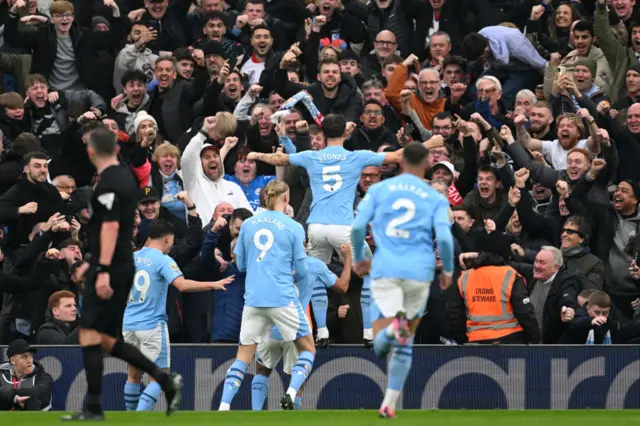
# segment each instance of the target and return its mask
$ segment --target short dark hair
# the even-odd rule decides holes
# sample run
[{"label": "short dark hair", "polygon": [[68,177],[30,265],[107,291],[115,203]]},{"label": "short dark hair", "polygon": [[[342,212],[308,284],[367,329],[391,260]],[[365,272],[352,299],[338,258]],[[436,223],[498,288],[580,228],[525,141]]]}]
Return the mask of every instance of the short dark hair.
[{"label": "short dark hair", "polygon": [[446,119],[453,121],[453,117],[451,116],[450,112],[446,111],[441,111],[433,116],[432,123],[437,119],[440,120],[448,120]]},{"label": "short dark hair", "polygon": [[243,221],[243,222],[249,218],[253,217],[253,213],[248,209],[244,208],[236,208],[232,213],[230,219],[230,221],[235,221],[233,220],[239,219]]},{"label": "short dark hair", "polygon": [[318,67],[318,71],[320,71],[324,65],[335,65],[339,67],[339,62],[336,58],[332,57],[325,57],[319,62]]},{"label": "short dark hair", "polygon": [[35,159],[42,160],[49,160],[50,157],[45,153],[41,151],[33,151],[31,152],[26,154],[23,158],[23,164],[27,165],[29,164],[31,160]]},{"label": "short dark hair", "polygon": [[133,82],[138,81],[146,85],[147,80],[147,76],[140,70],[127,70],[123,75],[121,79],[121,83],[123,87],[127,85],[128,82]]},{"label": "short dark hair", "polygon": [[478,173],[484,172],[485,173],[489,173],[493,174],[497,181],[498,179],[499,181],[499,176],[496,170],[492,167],[488,165],[483,165],[478,168]]},{"label": "short dark hair", "polygon": [[264,0],[246,0],[245,3],[244,7],[246,7],[247,4],[260,4],[266,7],[266,4]]},{"label": "short dark hair", "polygon": [[314,135],[319,133],[323,133],[322,128],[316,124],[314,123],[309,125],[309,133],[310,135]]},{"label": "short dark hair", "polygon": [[391,54],[384,59],[382,64],[383,68],[390,64],[401,64],[403,61],[402,57],[396,54]]},{"label": "short dark hair", "polygon": [[462,211],[466,213],[469,217],[469,218],[473,219],[474,217],[472,210],[467,206],[463,205],[455,205],[451,207],[451,209],[453,212],[458,211]]},{"label": "short dark hair", "polygon": [[154,240],[160,239],[165,237],[169,235],[174,235],[175,233],[173,225],[169,222],[163,219],[157,219],[150,223],[147,234],[147,238]]},{"label": "short dark hair", "polygon": [[425,163],[428,154],[428,150],[422,143],[416,142],[411,142],[405,146],[402,156],[403,160],[407,163],[414,166],[419,166]]},{"label": "short dark hair", "polygon": [[23,157],[30,152],[37,151],[41,149],[41,145],[40,141],[37,136],[31,133],[23,132],[17,136],[11,149],[13,153],[20,157]]},{"label": "short dark hair", "polygon": [[330,114],[325,117],[322,123],[322,130],[324,134],[327,139],[334,139],[343,137],[346,129],[346,121],[343,115],[335,114]]},{"label": "short dark hair", "polygon": [[565,225],[569,223],[575,225],[580,236],[586,241],[590,240],[591,225],[589,221],[585,218],[581,216],[574,215],[569,217],[565,222]]},{"label": "short dark hair", "polygon": [[106,128],[106,126],[101,121],[91,120],[86,122],[81,126],[80,133],[81,135],[85,135],[99,128]]},{"label": "short dark hair", "polygon": [[588,31],[591,35],[593,37],[595,36],[594,31],[593,22],[589,20],[581,20],[576,23],[576,24],[573,29],[573,32],[580,31]]},{"label": "short dark hair", "polygon": [[483,54],[485,50],[488,46],[488,41],[485,37],[478,33],[473,32],[466,35],[464,39],[462,44],[461,51],[463,57],[470,61],[474,61],[480,58]]},{"label": "short dark hair", "polygon": [[458,66],[462,69],[463,73],[466,72],[467,68],[467,62],[463,57],[455,55],[451,55],[444,59],[442,66],[442,70],[444,71],[448,66],[453,65]]},{"label": "short dark hair", "polygon": [[366,101],[365,101],[363,105],[363,112],[365,107],[366,108],[367,105],[371,105],[371,104],[379,106],[382,110],[383,108],[383,107],[381,103],[374,99],[370,99]]},{"label": "short dark hair", "polygon": [[251,29],[251,37],[253,37],[254,33],[258,30],[268,30],[272,37],[273,35],[273,34],[270,28],[265,24],[261,24],[256,26]]},{"label": "short dark hair", "polygon": [[226,13],[219,11],[214,11],[206,12],[202,20],[203,26],[204,28],[209,21],[218,20],[222,21],[225,26],[228,26]]},{"label": "short dark hair", "polygon": [[61,250],[72,246],[76,246],[80,248],[82,248],[83,247],[82,242],[76,239],[72,238],[67,238],[59,244],[58,249]]},{"label": "short dark hair", "polygon": [[587,302],[587,306],[598,306],[603,308],[607,308],[612,306],[612,302],[610,296],[605,292],[600,290],[596,290],[595,292],[590,295]]},{"label": "short dark hair", "polygon": [[97,156],[108,157],[116,154],[117,140],[116,135],[111,132],[105,125],[97,128],[89,133],[88,143],[94,150]]}]

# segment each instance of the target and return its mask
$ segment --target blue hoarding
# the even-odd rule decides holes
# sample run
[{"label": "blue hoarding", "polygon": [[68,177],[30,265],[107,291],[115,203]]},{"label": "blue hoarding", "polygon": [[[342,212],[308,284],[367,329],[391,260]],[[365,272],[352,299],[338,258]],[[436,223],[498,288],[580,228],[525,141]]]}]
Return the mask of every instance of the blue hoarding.
[{"label": "blue hoarding", "polygon": [[[640,347],[626,346],[523,347],[519,346],[423,346],[415,348],[412,370],[400,401],[400,408],[483,409],[515,409],[640,408]],[[375,357],[371,351],[361,347],[340,346],[318,351],[313,371],[306,386],[303,404],[303,409],[378,409],[386,384],[386,362]],[[232,346],[176,346],[172,348],[172,369],[184,375],[184,395],[183,409],[204,411],[218,409],[225,374],[235,356],[236,348]],[[81,408],[86,390],[85,378],[80,348],[40,348],[37,357],[54,379],[53,409],[70,411]],[[104,396],[105,409],[124,410],[123,388],[126,377],[126,363],[110,357],[105,359]],[[288,386],[289,377],[279,369],[270,377],[268,409],[277,409],[279,399]],[[249,409],[252,374],[256,369],[252,366],[231,409]],[[155,409],[165,409],[163,403]],[[0,350],[0,358],[6,351]]]}]

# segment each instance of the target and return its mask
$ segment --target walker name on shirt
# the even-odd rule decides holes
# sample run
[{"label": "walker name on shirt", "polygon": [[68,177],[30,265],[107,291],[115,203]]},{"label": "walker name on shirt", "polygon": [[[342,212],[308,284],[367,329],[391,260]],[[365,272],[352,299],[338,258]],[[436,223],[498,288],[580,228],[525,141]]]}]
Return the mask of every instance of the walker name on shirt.
[{"label": "walker name on shirt", "polygon": [[394,191],[404,191],[411,192],[415,194],[421,198],[424,199],[428,197],[428,193],[422,189],[412,184],[407,184],[400,183],[396,184],[392,184],[388,186],[389,190],[393,192]]},{"label": "walker name on shirt", "polygon": [[279,230],[283,230],[285,228],[285,224],[280,221],[280,220],[270,217],[260,217],[262,216],[254,217],[252,220],[252,224],[255,225],[262,223],[267,223],[275,225]]}]

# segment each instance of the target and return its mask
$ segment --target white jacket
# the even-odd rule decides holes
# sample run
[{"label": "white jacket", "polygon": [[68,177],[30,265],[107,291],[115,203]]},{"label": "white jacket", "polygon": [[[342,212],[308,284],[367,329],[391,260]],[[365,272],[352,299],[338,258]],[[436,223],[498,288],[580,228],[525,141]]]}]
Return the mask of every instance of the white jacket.
[{"label": "white jacket", "polygon": [[180,172],[185,188],[191,199],[196,205],[196,209],[201,219],[204,227],[208,224],[212,218],[216,206],[222,202],[227,202],[235,208],[244,208],[253,211],[242,189],[235,183],[227,181],[223,178],[224,169],[221,164],[221,177],[215,182],[209,179],[204,173],[200,157],[200,153],[207,137],[199,133],[192,138],[185,149],[181,159],[181,170]]}]

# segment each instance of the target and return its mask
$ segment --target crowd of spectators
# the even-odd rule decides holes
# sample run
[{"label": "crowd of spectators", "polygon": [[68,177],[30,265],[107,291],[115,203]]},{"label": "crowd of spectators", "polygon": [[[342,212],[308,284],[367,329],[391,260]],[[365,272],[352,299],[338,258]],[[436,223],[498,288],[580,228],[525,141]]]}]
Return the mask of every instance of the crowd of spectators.
[{"label": "crowd of spectators", "polygon": [[[173,223],[177,241],[172,256],[188,278],[206,281],[236,275],[228,290],[184,295],[172,288],[167,304],[171,342],[198,343],[217,342],[238,343],[245,279],[234,266],[231,253],[242,222],[265,208],[261,190],[272,179],[284,180],[291,188],[290,215],[304,225],[313,202],[306,171],[292,166],[275,167],[248,159],[251,152],[320,150],[327,146],[319,123],[329,113],[344,115],[347,123],[346,149],[394,152],[412,140],[425,141],[440,134],[445,142],[430,145],[428,179],[451,203],[452,227],[461,261],[488,250],[516,268],[525,280],[544,343],[587,343],[587,330],[596,329],[595,342],[629,343],[640,337],[639,201],[640,197],[640,21],[635,1],[477,0],[250,0],[7,0],[0,2],[2,93],[0,97],[1,160],[0,165],[0,215],[2,246],[0,345],[20,337],[33,344],[77,344],[76,320],[82,313],[81,291],[87,264],[87,226],[96,171],[88,159],[85,143],[90,132],[104,125],[118,136],[120,161],[129,165],[140,185],[138,228],[132,245],[143,246],[150,221],[161,218]],[[332,343],[363,343],[362,280],[353,273],[346,293],[330,291],[326,318]],[[427,317],[418,331],[416,343],[465,343],[465,329],[447,312],[451,295],[433,286]],[[400,173],[397,165],[364,168],[355,196],[354,210],[371,185]],[[342,257],[336,253],[330,268],[340,276]],[[598,308],[597,313],[584,304],[595,293]]]}]

